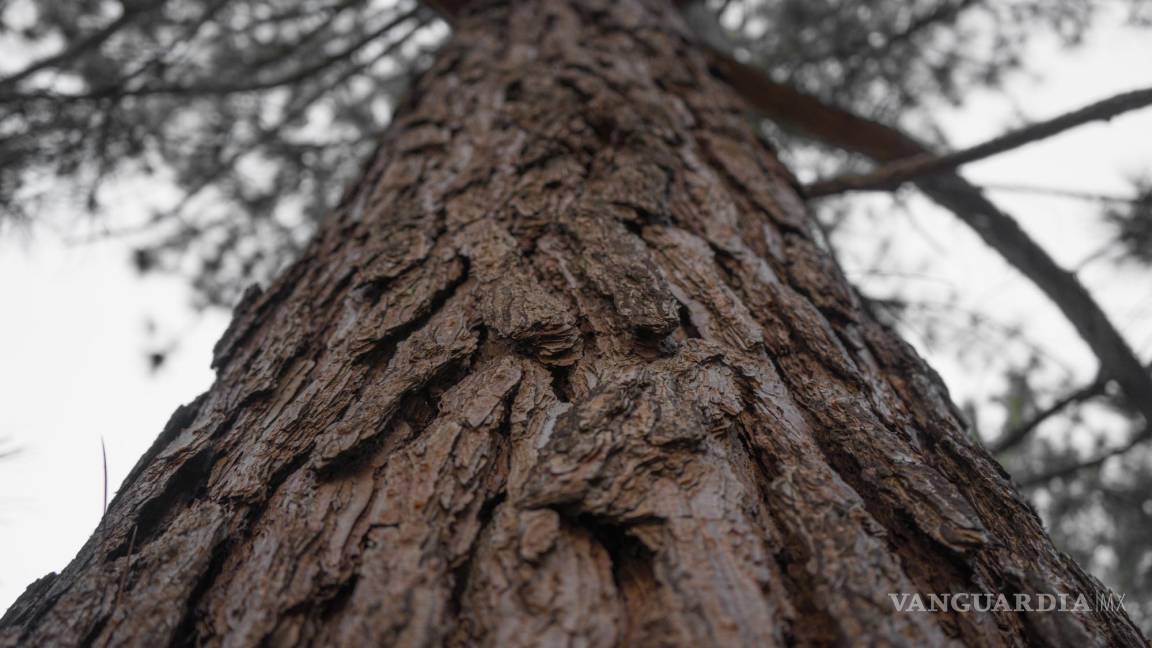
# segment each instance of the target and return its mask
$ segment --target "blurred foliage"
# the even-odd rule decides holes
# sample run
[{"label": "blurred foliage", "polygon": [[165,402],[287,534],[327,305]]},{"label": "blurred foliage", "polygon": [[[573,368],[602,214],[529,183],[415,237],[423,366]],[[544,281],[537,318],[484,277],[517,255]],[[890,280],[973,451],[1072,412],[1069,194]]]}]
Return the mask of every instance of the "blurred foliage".
[{"label": "blurred foliage", "polygon": [[[172,187],[151,218],[129,230],[148,232],[132,261],[141,272],[175,272],[192,278],[198,306],[229,306],[247,283],[266,282],[298,249],[371,150],[375,136],[388,122],[393,104],[447,31],[429,10],[409,0],[6,0],[0,3],[0,52],[12,53],[0,82],[0,219],[34,221],[37,214],[65,202],[99,214],[109,212],[109,180],[153,175],[157,187]],[[1006,75],[1023,67],[1022,55],[1030,37],[1054,33],[1070,44],[1078,41],[1107,0],[936,0],[855,2],[846,0],[727,0],[711,3],[744,58],[766,68],[776,77],[874,118],[915,127],[925,136],[938,136],[930,108],[942,102],[959,103],[974,89],[999,87]]]},{"label": "blurred foliage", "polygon": [[[868,2],[839,0],[764,0],[755,2],[716,2],[722,23],[730,29],[739,57],[769,70],[773,77],[880,121],[917,127],[923,137],[938,136],[931,113],[943,102],[959,105],[975,90],[1000,88],[1007,75],[1024,69],[1024,55],[1030,40],[1055,33],[1066,45],[1077,45],[1100,12],[1115,4],[1109,0],[925,0]],[[1136,8],[1144,0],[1126,0]]]},{"label": "blurred foliage", "polygon": [[[229,306],[248,283],[268,281],[298,250],[370,153],[397,100],[448,32],[443,22],[413,0],[0,0],[0,226],[37,221],[48,212],[79,211],[106,218],[117,213],[117,183],[147,187],[152,213],[144,221],[112,229],[140,241],[130,260],[140,273],[177,273],[190,279],[198,308]],[[843,264],[875,313],[924,348],[951,355],[989,383],[987,401],[963,403],[976,435],[989,443],[1026,427],[1027,437],[1000,457],[1032,494],[1058,542],[1118,591],[1128,594],[1128,609],[1152,632],[1152,456],[1139,441],[1143,433],[1114,388],[1086,389],[1056,355],[1031,341],[1020,326],[971,307],[926,264],[908,266],[894,249],[910,236],[944,259],[947,247],[910,216],[906,191],[880,205],[848,198],[822,201],[818,215],[830,250],[842,255],[848,238],[856,258]],[[962,104],[973,92],[999,90],[1011,75],[1029,71],[1028,47],[1040,37],[1076,46],[1102,14],[1119,9],[1131,24],[1152,27],[1152,2],[1133,0],[707,0],[740,59],[766,69],[772,77],[876,120],[899,126],[940,147],[948,145],[934,115],[941,106]],[[1152,180],[1136,180],[1131,197],[1097,199],[1111,238],[1099,258],[1152,266]],[[865,170],[864,160],[800,140],[765,123],[765,133],[801,177]],[[161,368],[172,342],[163,340],[148,351],[149,366]],[[1090,464],[1049,479],[1052,469]]]},{"label": "blurred foliage", "polygon": [[1109,205],[1105,211],[1105,221],[1115,229],[1115,236],[1119,251],[1119,258],[1147,265],[1152,265],[1152,178],[1137,178],[1133,184],[1134,198],[1127,202],[1120,202]]},{"label": "blurred foliage", "polygon": [[103,214],[115,208],[105,201],[105,189],[115,177],[150,176],[173,197],[132,230],[148,233],[132,260],[139,272],[178,272],[192,279],[198,306],[230,306],[247,283],[268,280],[299,248],[373,148],[375,135],[388,124],[393,104],[445,32],[430,11],[411,3],[367,0],[136,0],[121,3],[96,0],[45,0],[4,2],[0,25],[5,51],[33,53],[32,61],[52,61],[52,51],[73,54],[30,75],[0,78],[0,209],[7,220],[33,220],[38,212],[61,205]]},{"label": "blurred foliage", "polygon": [[[1056,479],[1047,484],[1047,490],[1035,498],[1040,512],[1050,523],[1050,531],[1055,541],[1081,564],[1118,592],[1126,595],[1125,608],[1147,634],[1152,622],[1152,537],[1152,472],[1147,468],[1152,461],[1152,451],[1147,447],[1141,447],[1101,466],[1079,471],[1072,478]],[[1070,444],[1046,443],[1030,460],[1036,466],[1066,465],[1084,459]]]}]

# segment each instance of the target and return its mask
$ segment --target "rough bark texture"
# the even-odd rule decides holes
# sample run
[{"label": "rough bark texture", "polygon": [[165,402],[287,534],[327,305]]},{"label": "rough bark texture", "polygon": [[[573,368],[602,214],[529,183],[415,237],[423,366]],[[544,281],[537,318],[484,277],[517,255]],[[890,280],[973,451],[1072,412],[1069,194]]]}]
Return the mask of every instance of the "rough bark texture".
[{"label": "rough bark texture", "polygon": [[995,462],[968,437],[939,380],[906,344],[868,317],[833,264],[814,244],[791,178],[754,134],[732,94],[712,76],[667,1],[533,0],[477,8],[457,20],[455,36],[398,115],[364,179],[333,214],[303,258],[265,292],[250,291],[216,350],[217,384],[178,412],[127,480],[100,527],[64,573],[35,582],[0,622],[0,645],[772,645],[795,644],[1144,645],[1138,631],[1121,613],[896,613],[889,592],[1100,593],[1103,588],[1051,545],[1036,517]]}]

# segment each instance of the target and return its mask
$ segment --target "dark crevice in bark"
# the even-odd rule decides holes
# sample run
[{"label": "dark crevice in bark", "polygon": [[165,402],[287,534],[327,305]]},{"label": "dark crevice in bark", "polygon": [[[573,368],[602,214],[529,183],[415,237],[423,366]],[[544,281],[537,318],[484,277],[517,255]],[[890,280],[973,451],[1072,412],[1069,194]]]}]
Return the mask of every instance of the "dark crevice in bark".
[{"label": "dark crevice in bark", "polygon": [[[782,546],[772,556],[782,580],[781,587],[796,613],[785,633],[785,640],[789,646],[810,646],[833,645],[840,639],[832,633],[837,624],[827,610],[821,608],[813,598],[816,585],[805,567],[810,558],[801,539],[796,537],[785,520],[774,518],[781,535]],[[743,423],[736,423],[735,436],[746,454],[752,459],[760,474],[757,483],[760,490],[760,499],[766,512],[771,516],[777,505],[771,490],[773,481],[781,474],[781,460],[757,448],[750,438],[750,433]]]},{"label": "dark crevice in bark", "polygon": [[[905,573],[923,596],[933,593],[982,591],[987,588],[979,586],[971,559],[928,535],[905,509],[898,508],[902,503],[893,501],[891,496],[881,492],[864,473],[864,469],[855,457],[832,445],[829,440],[817,438],[817,443],[828,464],[860,497],[866,512],[884,528],[888,547],[899,560]],[[971,632],[976,636],[981,636],[974,628],[971,617],[950,613],[945,615],[951,626],[960,628],[965,635]]]},{"label": "dark crevice in bark", "polygon": [[[322,585],[309,597],[283,610],[277,625],[261,638],[259,646],[277,646],[273,639],[278,628],[288,623],[294,623],[296,617],[305,617],[302,625],[315,627],[321,623],[337,617],[351,598],[359,581],[359,576],[354,573],[347,578],[336,583],[327,583]],[[308,645],[307,640],[296,645]]]},{"label": "dark crevice in bark", "polygon": [[127,555],[130,551],[134,553],[138,552],[166,527],[167,522],[173,519],[195,499],[201,496],[216,459],[215,448],[205,448],[176,468],[169,478],[160,494],[143,503],[138,510],[135,517],[135,529],[131,537],[126,539],[108,554],[106,561],[110,562]]},{"label": "dark crevice in bark", "polygon": [[[887,546],[898,558],[902,568],[925,602],[931,594],[978,592],[987,588],[977,584],[977,580],[971,566],[961,557],[946,551],[937,551],[938,543],[922,532],[906,514],[888,507],[880,508],[873,506],[866,500],[865,508],[887,531]],[[971,645],[979,644],[981,636],[987,636],[978,629],[978,618],[971,614],[947,611],[932,613],[942,617],[939,625],[948,635],[962,640]],[[1007,623],[1008,619],[998,619],[997,623]]]},{"label": "dark crevice in bark", "polygon": [[475,559],[481,542],[495,517],[497,510],[506,500],[506,493],[502,491],[485,500],[477,514],[478,527],[474,538],[465,557],[457,565],[453,566],[450,573],[451,589],[447,609],[449,618],[455,621],[459,619],[464,608],[463,602],[468,589]]},{"label": "dark crevice in bark", "polygon": [[[403,411],[416,416],[409,422],[414,429],[405,441],[417,438],[435,418],[435,412],[428,414],[427,405],[436,403],[439,395],[456,384],[466,376],[474,360],[474,355],[445,365],[427,380],[424,385],[405,394],[396,408],[396,413],[383,422],[385,429],[356,444],[316,469],[317,478],[325,481],[334,479],[353,471],[362,466],[382,449],[393,444],[391,430],[395,428],[401,420],[400,415]],[[439,405],[433,405],[437,413]]]},{"label": "dark crevice in bark", "polygon": [[655,331],[641,327],[634,327],[632,331],[634,344],[632,350],[636,355],[650,361],[673,355],[677,352],[678,346],[675,340],[669,332],[663,330]]},{"label": "dark crevice in bark", "polygon": [[207,391],[189,403],[177,407],[160,433],[149,448],[138,461],[122,482],[115,495],[107,507],[109,511],[114,509],[125,493],[129,492],[132,486],[143,471],[169,444],[194,422],[208,396]]},{"label": "dark crevice in bark", "polygon": [[617,206],[624,207],[637,214],[638,218],[634,219],[617,217],[613,219],[619,223],[630,233],[638,239],[644,241],[643,232],[644,228],[647,224],[641,211],[628,204],[620,203],[612,203]]},{"label": "dark crevice in bark", "polygon": [[683,302],[679,302],[678,310],[680,322],[680,327],[687,339],[702,339],[702,336],[698,328],[692,320],[689,308]]},{"label": "dark crevice in bark", "polygon": [[181,620],[171,635],[170,648],[186,648],[202,645],[199,624],[201,612],[199,608],[200,602],[209,591],[222,571],[233,543],[229,540],[225,540],[214,547],[209,564],[195,585],[184,604],[184,613]]},{"label": "dark crevice in bark", "polygon": [[[419,438],[424,432],[435,420],[439,412],[439,406],[433,390],[433,385],[412,392],[404,397],[397,409],[394,426],[402,422],[407,424],[410,430],[405,438],[396,440],[402,445],[409,443]],[[459,374],[459,369],[455,372]],[[453,380],[453,384],[457,381]]]},{"label": "dark crevice in bark", "polygon": [[[594,97],[578,85],[578,83],[571,79],[563,76],[556,77],[556,85],[569,91],[582,103],[587,103]],[[601,131],[598,131],[596,126],[592,124],[587,124],[599,135]]]},{"label": "dark crevice in bark", "polygon": [[429,142],[408,148],[398,153],[398,157],[431,157],[441,155],[447,150],[443,143],[439,143]]},{"label": "dark crevice in bark", "polygon": [[703,156],[710,169],[720,177],[729,194],[752,209],[742,209],[742,213],[753,213],[757,211],[766,212],[773,224],[783,233],[793,233],[806,237],[810,234],[803,229],[798,228],[783,218],[779,218],[776,213],[768,212],[765,207],[760,206],[747,192],[739,178],[734,177],[722,160],[718,159],[708,146],[700,146]]},{"label": "dark crevice in bark", "polygon": [[515,80],[505,86],[504,98],[505,102],[512,103],[519,100],[523,93],[523,83],[519,80]]},{"label": "dark crevice in bark", "polygon": [[654,568],[655,553],[629,533],[624,526],[593,516],[581,515],[573,519],[574,525],[587,530],[608,555],[614,584],[620,601],[619,633],[621,645],[638,645],[644,636],[643,623],[652,621],[650,611],[659,604],[659,587]]},{"label": "dark crevice in bark", "polygon": [[837,636],[833,630],[839,625],[826,610],[821,608],[813,598],[815,584],[807,571],[806,564],[810,559],[800,542],[789,534],[784,534],[784,547],[773,555],[778,571],[783,579],[782,589],[790,594],[789,600],[796,616],[785,630],[785,641],[788,646],[826,646],[842,644],[846,638]]},{"label": "dark crevice in bark", "polygon": [[[667,226],[671,224],[671,217],[666,213],[654,212],[630,202],[614,201],[612,205],[630,210],[638,217],[634,219],[617,219],[622,225],[638,238],[644,240],[643,231],[646,226]],[[671,184],[671,178],[667,178],[660,204],[666,206],[669,202],[669,196]]]},{"label": "dark crevice in bark", "polygon": [[101,615],[95,622],[78,645],[85,646],[96,646],[96,641],[107,626],[110,620],[110,615]]},{"label": "dark crevice in bark", "polygon": [[[329,619],[337,616],[350,599],[355,590],[359,580],[358,575],[354,574],[352,576],[338,584],[327,593],[326,589],[322,588],[318,595],[319,601],[317,616],[321,619]],[[308,601],[310,605],[314,602]]]},{"label": "dark crevice in bark", "polygon": [[390,287],[406,280],[410,281],[410,276],[414,271],[419,269],[419,264],[414,264],[414,267],[405,268],[393,277],[368,280],[355,286],[349,293],[352,298],[360,301],[369,306],[376,306],[381,298]]},{"label": "dark crevice in bark", "polygon": [[434,293],[427,306],[414,318],[373,343],[372,347],[357,356],[357,362],[376,367],[385,367],[393,356],[398,345],[423,328],[433,316],[441,310],[449,300],[455,296],[458,290],[469,278],[470,262],[466,256],[461,256],[457,259],[464,265],[458,277]]},{"label": "dark crevice in bark", "polygon": [[889,515],[884,513],[891,512],[892,507],[902,503],[893,501],[868,480],[864,473],[866,469],[856,458],[835,443],[835,439],[829,439],[819,433],[812,436],[825,462],[859,497],[865,508],[884,528],[890,536],[894,530],[899,530],[895,514]]},{"label": "dark crevice in bark", "polygon": [[329,289],[326,290],[322,299],[316,303],[318,309],[329,309],[335,304],[337,299],[344,297],[350,293],[356,274],[354,271],[349,270]]},{"label": "dark crevice in bark", "polygon": [[573,396],[571,382],[571,377],[575,364],[559,366],[555,365],[546,367],[550,374],[552,391],[555,397],[561,402],[570,402]]},{"label": "dark crevice in bark", "polygon": [[[308,356],[310,350],[305,342],[301,341],[293,346],[283,355],[283,359],[276,363],[273,368],[267,370],[269,375],[262,381],[257,383],[257,387],[248,391],[239,392],[240,396],[225,409],[226,417],[218,424],[213,426],[210,434],[213,441],[217,441],[227,434],[253,406],[275,395],[277,387],[293,367],[296,362]],[[256,364],[257,359],[253,358],[251,363]],[[218,409],[214,406],[213,413]]]},{"label": "dark crevice in bark", "polygon": [[719,276],[729,288],[738,295],[742,295],[743,291],[742,282],[733,266],[739,266],[740,262],[730,251],[707,239],[703,239],[713,253]]},{"label": "dark crevice in bark", "polygon": [[253,503],[249,503],[251,507],[246,511],[243,541],[247,541],[254,530],[267,511],[278,491],[290,478],[307,465],[310,459],[314,443],[308,443],[303,449],[277,469],[268,479],[267,486],[260,499]]},{"label": "dark crevice in bark", "polygon": [[[459,257],[463,267],[458,277],[436,293],[426,309],[410,321],[398,327],[387,336],[376,341],[372,349],[357,356],[357,363],[371,366],[381,371],[387,368],[399,345],[424,328],[432,318],[453,298],[469,276],[469,260],[465,257]],[[386,445],[390,435],[383,433],[356,445],[324,464],[316,473],[319,479],[326,480],[353,469]],[[393,427],[403,412],[411,411],[411,406],[430,395],[430,390],[449,376],[458,374],[469,366],[473,357],[461,362],[449,363],[418,388],[402,396],[395,414],[382,424]],[[375,378],[371,374],[359,383],[357,395],[347,401],[334,421],[333,426],[345,418],[348,412]],[[429,419],[419,424],[419,430],[430,423]]]},{"label": "dark crevice in bark", "polygon": [[[487,174],[473,178],[462,184],[457,184],[444,193],[442,200],[444,203],[448,203],[454,198],[465,195],[476,189],[486,187],[492,180],[495,171],[489,171]],[[438,231],[438,235],[444,233]],[[501,207],[507,206],[502,204]]]},{"label": "dark crevice in bark", "polygon": [[[554,161],[566,159],[574,154],[563,142],[550,141],[549,146],[543,154],[536,155],[527,161],[517,161],[514,168],[518,174],[524,174],[545,168]],[[561,185],[559,179],[551,179],[544,184],[542,188],[546,190],[554,190]]]},{"label": "dark crevice in bark", "polygon": [[[496,431],[499,441],[498,450],[500,459],[506,461],[500,466],[505,468],[509,450],[508,443],[512,436],[512,404],[518,395],[522,383],[519,383],[505,395],[502,405],[502,412],[499,425]],[[500,501],[494,502],[485,502],[485,507],[490,505],[494,508]],[[503,490],[495,496],[502,500],[506,495]],[[486,511],[482,510],[481,514],[487,513],[490,517],[492,509]]]}]

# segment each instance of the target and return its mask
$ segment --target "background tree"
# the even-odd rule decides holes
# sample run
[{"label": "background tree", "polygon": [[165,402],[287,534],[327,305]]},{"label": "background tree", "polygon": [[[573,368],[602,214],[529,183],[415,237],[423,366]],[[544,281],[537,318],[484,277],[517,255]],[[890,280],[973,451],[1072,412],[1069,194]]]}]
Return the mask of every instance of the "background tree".
[{"label": "background tree", "polygon": [[[33,13],[19,17],[18,2],[5,9],[6,25],[46,51],[41,59],[3,80],[3,193],[13,219],[28,218],[38,190],[66,179],[93,209],[100,209],[101,184],[114,173],[157,172],[184,190],[186,198],[145,225],[157,237],[134,256],[140,270],[175,269],[195,277],[203,305],[231,303],[244,283],[271,276],[303,243],[340,186],[348,181],[391,114],[389,102],[447,31],[427,9],[368,3],[325,4],[216,2],[180,4],[41,3]],[[693,19],[699,31],[713,36],[712,66],[768,116],[764,129],[790,159],[812,159],[811,167],[827,177],[863,170],[861,159],[829,153],[828,145],[880,162],[918,156],[946,147],[931,121],[933,100],[959,100],[974,88],[993,85],[1017,66],[1026,37],[1046,25],[1073,42],[1089,25],[1097,5],[1083,2],[827,4],[794,2],[730,3],[713,6],[722,30]],[[987,433],[1024,482],[1041,489],[1040,508],[1062,522],[1052,528],[1089,564],[1103,561],[1102,572],[1129,593],[1140,594],[1150,559],[1138,539],[1148,523],[1148,506],[1137,488],[1147,467],[1139,409],[1150,404],[1132,367],[1143,365],[1114,330],[1100,339],[1098,321],[1083,325],[1086,340],[1101,357],[1101,380],[1049,397],[1032,384],[1037,366],[1015,367],[1003,400],[1009,424],[999,437]],[[1057,421],[1055,414],[1090,400],[1103,402],[1132,420],[1133,435],[1123,444],[1081,457],[1067,445],[1032,444],[1034,420]],[[1131,197],[1108,198],[1106,219],[1117,227],[1117,245],[1107,252],[1128,263],[1148,259],[1147,192],[1139,185]],[[936,332],[956,319],[948,304],[922,304],[897,294],[870,301],[877,315],[906,326],[918,324]],[[974,189],[924,173],[915,175],[962,216],[977,201],[975,211],[1003,215]],[[1074,521],[1103,513],[1112,530],[1085,538]],[[838,225],[860,215],[833,204],[824,222],[835,245]],[[1029,242],[1003,237],[988,241],[1009,258]],[[1065,310],[1074,321],[1093,311],[1087,294]],[[1040,284],[1060,275],[1024,263],[1022,269]],[[1109,476],[1104,455],[1127,456],[1125,469]],[[866,134],[860,141],[843,140],[842,120],[854,120],[850,135]],[[827,108],[780,114],[798,101]],[[971,321],[981,339],[993,339],[985,322]],[[817,140],[820,151],[780,127]]]}]

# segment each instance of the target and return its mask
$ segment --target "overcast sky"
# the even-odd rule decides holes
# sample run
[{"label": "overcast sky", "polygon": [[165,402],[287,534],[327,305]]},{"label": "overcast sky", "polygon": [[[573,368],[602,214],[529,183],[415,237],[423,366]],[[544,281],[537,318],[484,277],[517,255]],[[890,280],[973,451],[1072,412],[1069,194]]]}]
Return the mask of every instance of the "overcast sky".
[{"label": "overcast sky", "polygon": [[[32,580],[64,567],[99,522],[103,497],[101,438],[107,449],[110,490],[114,490],[178,405],[190,401],[209,386],[213,376],[209,369],[210,349],[227,323],[227,314],[194,315],[187,307],[188,290],[178,278],[141,280],[128,265],[130,241],[112,239],[82,246],[65,241],[95,232],[94,226],[57,214],[53,227],[35,229],[30,239],[6,230],[0,241],[0,432],[20,453],[0,462],[0,610],[6,609]],[[1016,122],[1017,109],[1032,118],[1048,117],[1117,92],[1152,85],[1152,37],[1113,23],[1092,32],[1084,48],[1064,54],[1051,42],[1034,47],[1031,57],[1039,79],[1017,78],[1009,87],[1014,102],[977,94],[963,110],[946,113],[947,132],[957,145],[975,143]],[[1005,266],[951,216],[916,200],[912,215],[894,215],[891,226],[919,232],[907,255],[939,259],[931,277],[915,279],[926,294],[945,286],[960,287],[964,304],[1006,322],[1022,322],[1070,371],[1088,382],[1094,374],[1095,362],[1065,320],[1033,287]],[[965,175],[977,181],[1026,183],[1060,188],[1125,193],[1125,177],[1152,170],[1152,110],[1078,130],[968,168]],[[1073,201],[998,193],[992,196],[1062,263],[1072,267],[1105,239],[1105,230],[1088,222],[1094,207]],[[1082,276],[1144,359],[1152,357],[1152,278],[1135,272],[1123,274],[1101,265]],[[997,385],[981,374],[921,348],[943,375],[957,400],[989,394]],[[181,345],[160,373],[150,374],[143,354],[150,342],[143,322],[155,318],[164,334],[179,333]],[[139,197],[147,192],[125,192],[115,211],[130,221],[144,213]],[[873,225],[861,224],[853,236],[867,237]]]}]

